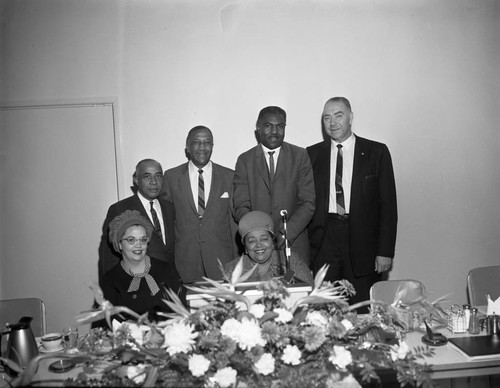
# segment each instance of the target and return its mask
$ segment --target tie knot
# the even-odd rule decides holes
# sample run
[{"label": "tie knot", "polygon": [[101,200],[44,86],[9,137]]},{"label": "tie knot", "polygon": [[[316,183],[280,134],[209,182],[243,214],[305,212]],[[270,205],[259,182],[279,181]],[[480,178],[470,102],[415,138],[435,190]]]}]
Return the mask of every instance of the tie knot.
[{"label": "tie knot", "polygon": [[154,201],[150,201],[150,205],[152,209],[154,206]]},{"label": "tie knot", "polygon": [[203,169],[199,169],[198,171],[200,175],[203,174]]},{"label": "tie knot", "polygon": [[339,150],[341,150],[343,146],[341,144],[337,144],[338,151]]},{"label": "tie knot", "polygon": [[275,151],[269,151],[268,154],[272,157],[275,153]]}]

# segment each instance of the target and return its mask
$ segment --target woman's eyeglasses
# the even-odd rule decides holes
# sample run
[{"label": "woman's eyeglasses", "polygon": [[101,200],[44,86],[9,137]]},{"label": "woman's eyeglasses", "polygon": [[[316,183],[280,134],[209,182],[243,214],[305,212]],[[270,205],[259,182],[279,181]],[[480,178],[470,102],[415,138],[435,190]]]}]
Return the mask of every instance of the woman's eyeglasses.
[{"label": "woman's eyeglasses", "polygon": [[148,242],[148,238],[146,237],[137,238],[133,237],[129,237],[125,239],[120,240],[122,241],[126,241],[131,245],[136,245],[134,244],[139,243],[142,245],[146,245]]}]

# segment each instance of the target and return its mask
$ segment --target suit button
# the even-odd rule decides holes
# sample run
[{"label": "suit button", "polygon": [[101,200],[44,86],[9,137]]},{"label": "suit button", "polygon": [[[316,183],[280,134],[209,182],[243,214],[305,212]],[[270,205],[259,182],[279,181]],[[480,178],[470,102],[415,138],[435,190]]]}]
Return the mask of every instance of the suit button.
[{"label": "suit button", "polygon": [[134,300],[137,299],[137,295],[135,294],[133,294],[132,297]]}]

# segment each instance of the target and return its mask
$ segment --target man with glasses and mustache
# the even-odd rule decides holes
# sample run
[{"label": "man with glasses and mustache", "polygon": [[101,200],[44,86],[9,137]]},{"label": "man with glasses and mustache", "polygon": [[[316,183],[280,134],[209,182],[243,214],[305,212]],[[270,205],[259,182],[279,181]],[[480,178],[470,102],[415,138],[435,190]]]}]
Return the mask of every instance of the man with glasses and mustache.
[{"label": "man with glasses and mustache", "polygon": [[256,134],[260,143],[239,156],[236,164],[234,184],[234,212],[237,223],[246,214],[252,211],[261,211],[271,216],[274,224],[274,234],[277,238],[277,249],[283,249],[285,245],[284,234],[283,210],[286,210],[287,238],[293,252],[308,265],[309,261],[309,242],[306,228],[314,212],[315,193],[312,169],[308,154],[303,148],[284,142],[286,122],[286,112],[278,106],[269,106],[262,109],[259,114],[256,125]]},{"label": "man with glasses and mustache", "polygon": [[172,264],[172,271],[176,271],[174,253],[175,236],[174,231],[174,211],[172,203],[159,199],[163,178],[163,171],[160,163],[152,159],[143,159],[137,165],[133,177],[134,186],[136,190],[135,194],[110,206],[103,227],[103,231],[99,248],[99,260],[98,267],[100,285],[104,275],[121,260],[121,254],[114,249],[108,238],[109,232],[109,223],[117,216],[128,210],[136,210],[150,222],[153,227],[152,235],[147,247],[147,255],[152,258]]}]

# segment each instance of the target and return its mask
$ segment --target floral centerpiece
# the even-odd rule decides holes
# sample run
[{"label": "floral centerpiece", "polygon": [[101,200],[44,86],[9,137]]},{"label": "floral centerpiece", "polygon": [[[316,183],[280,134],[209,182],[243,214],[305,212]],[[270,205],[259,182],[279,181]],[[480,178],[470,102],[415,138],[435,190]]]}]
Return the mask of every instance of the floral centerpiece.
[{"label": "floral centerpiece", "polygon": [[[433,350],[423,346],[410,350],[404,341],[396,310],[389,305],[373,301],[350,306],[345,299],[356,291],[347,281],[323,282],[328,267],[323,268],[317,273],[311,293],[287,307],[284,301],[289,294],[285,285],[279,280],[271,280],[257,285],[263,295],[253,302],[242,293],[236,291],[236,285],[247,280],[251,273],[242,274],[242,265],[238,265],[232,274],[225,274],[227,284],[206,279],[207,286],[189,288],[209,295],[213,298],[195,312],[190,312],[173,292],[167,291],[169,299],[165,301],[173,311],[166,322],[153,323],[125,308],[113,306],[103,299],[99,288],[94,290],[100,309],[80,314],[79,323],[85,323],[106,317],[111,328],[110,316],[123,311],[136,318],[136,322],[115,325],[114,331],[91,331],[85,339],[87,351],[91,356],[82,374],[65,382],[66,386],[91,385],[114,385],[180,387],[357,387],[362,384],[379,381],[381,372],[390,371],[402,386],[431,386],[429,368],[421,361],[424,357],[433,355]],[[372,305],[371,313],[363,317],[356,317],[355,309],[366,304]],[[24,376],[24,383],[29,382],[29,377]]]}]

